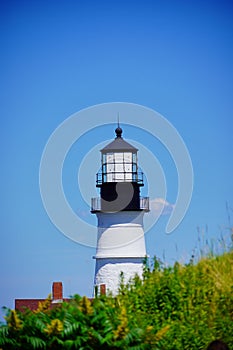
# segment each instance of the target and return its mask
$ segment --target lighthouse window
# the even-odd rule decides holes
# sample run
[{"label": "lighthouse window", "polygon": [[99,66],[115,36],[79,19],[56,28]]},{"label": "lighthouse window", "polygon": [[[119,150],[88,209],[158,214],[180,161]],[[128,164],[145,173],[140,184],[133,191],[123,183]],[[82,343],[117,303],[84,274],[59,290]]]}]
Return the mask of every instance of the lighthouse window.
[{"label": "lighthouse window", "polygon": [[109,182],[130,181],[137,181],[137,154],[132,152],[111,152],[102,154],[102,182]]},{"label": "lighthouse window", "polygon": [[[130,172],[131,174],[132,170],[132,153],[128,152],[125,152],[124,155],[124,171],[128,173]],[[127,174],[127,179],[130,179],[129,174]]]},{"label": "lighthouse window", "polygon": [[122,153],[118,152],[120,153],[115,153],[115,163],[123,163],[123,153]]},{"label": "lighthouse window", "polygon": [[114,166],[114,154],[112,153],[107,153],[103,160],[104,161],[106,161],[106,163],[104,167],[106,169],[107,177],[107,182],[111,182],[115,180],[113,180]]},{"label": "lighthouse window", "polygon": [[114,158],[114,154],[112,153],[107,153],[106,156],[106,161],[109,165],[109,163],[113,163]]},{"label": "lighthouse window", "polygon": [[106,160],[107,162],[106,161],[107,165],[107,173],[110,173],[114,171],[114,157],[113,153],[111,154],[107,154],[107,158]]},{"label": "lighthouse window", "polygon": [[123,158],[123,154],[122,152],[118,152],[114,154],[115,158],[115,172],[114,181],[123,181],[124,179],[124,169]]},{"label": "lighthouse window", "polygon": [[130,163],[131,165],[132,161],[132,153],[128,152],[125,152],[124,155],[124,162],[126,163]]},{"label": "lighthouse window", "polygon": [[125,172],[129,173],[130,171],[131,173],[132,168],[132,164],[128,163],[125,163],[125,167],[123,168],[125,168]]}]

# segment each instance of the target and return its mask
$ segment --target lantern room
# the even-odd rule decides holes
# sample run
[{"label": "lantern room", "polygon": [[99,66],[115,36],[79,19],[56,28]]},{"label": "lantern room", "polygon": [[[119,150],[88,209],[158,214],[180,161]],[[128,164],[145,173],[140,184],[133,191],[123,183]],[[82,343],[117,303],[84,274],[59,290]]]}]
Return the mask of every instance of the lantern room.
[{"label": "lantern room", "polygon": [[136,182],[139,186],[143,186],[143,174],[140,172],[138,172],[137,157],[137,149],[131,145],[122,138],[122,130],[119,126],[115,131],[116,133],[116,137],[114,141],[109,144],[101,150],[101,171],[97,175],[97,187],[101,187],[103,183],[120,182]]},{"label": "lantern room", "polygon": [[137,156],[138,149],[127,142],[122,138],[122,129],[118,126],[115,131],[116,135],[115,139],[101,150],[101,170],[97,173],[96,186],[100,188],[100,198],[92,198],[92,212],[94,213],[98,211],[110,212],[148,210],[149,208],[148,199],[140,197],[140,187],[144,186],[143,181],[143,172],[138,171]]}]

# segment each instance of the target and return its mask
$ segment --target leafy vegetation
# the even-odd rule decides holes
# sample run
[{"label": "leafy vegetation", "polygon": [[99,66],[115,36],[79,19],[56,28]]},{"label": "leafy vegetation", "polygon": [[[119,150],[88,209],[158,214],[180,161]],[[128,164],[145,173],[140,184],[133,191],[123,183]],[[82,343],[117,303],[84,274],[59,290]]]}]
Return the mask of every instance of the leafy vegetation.
[{"label": "leafy vegetation", "polygon": [[121,276],[120,290],[118,297],[100,296],[90,301],[87,297],[74,296],[69,303],[65,302],[56,307],[51,307],[51,297],[41,303],[36,311],[27,310],[23,312],[12,310],[7,310],[6,323],[0,326],[0,348],[9,350],[25,349],[108,349],[130,349],[134,350],[159,349],[170,350],[182,349],[193,350],[206,349],[208,343],[216,338],[224,340],[233,350],[233,250],[220,256],[203,258],[196,264],[191,261],[186,265],[176,264],[172,267],[166,267],[155,258],[151,267],[146,260],[144,267],[143,281],[137,276],[129,283],[124,285],[124,276]]}]

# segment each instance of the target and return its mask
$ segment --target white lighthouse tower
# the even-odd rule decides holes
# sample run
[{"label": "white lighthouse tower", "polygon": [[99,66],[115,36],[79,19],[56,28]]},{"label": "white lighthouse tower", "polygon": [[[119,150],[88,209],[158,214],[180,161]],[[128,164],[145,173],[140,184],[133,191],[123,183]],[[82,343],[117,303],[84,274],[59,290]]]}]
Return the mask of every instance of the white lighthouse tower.
[{"label": "white lighthouse tower", "polygon": [[101,150],[101,171],[97,174],[96,187],[100,188],[100,197],[96,198],[92,198],[92,205],[91,212],[97,215],[98,223],[98,231],[96,255],[95,254],[96,263],[94,285],[98,290],[100,285],[105,285],[107,290],[112,292],[113,295],[117,294],[119,286],[119,278],[122,271],[126,282],[137,274],[141,277],[143,270],[143,260],[146,256],[146,252],[143,225],[143,216],[145,212],[149,211],[149,197],[140,197],[140,187],[143,186],[143,173],[138,171],[137,156],[137,149],[131,145],[122,138],[122,130],[118,124],[115,140]]}]

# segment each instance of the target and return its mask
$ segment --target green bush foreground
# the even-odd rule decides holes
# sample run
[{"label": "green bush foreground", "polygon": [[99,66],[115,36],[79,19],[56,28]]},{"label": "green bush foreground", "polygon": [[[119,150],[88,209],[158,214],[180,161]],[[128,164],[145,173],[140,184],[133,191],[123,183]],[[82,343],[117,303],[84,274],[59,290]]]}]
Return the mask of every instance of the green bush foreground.
[{"label": "green bush foreground", "polygon": [[136,350],[149,349],[179,350],[184,349],[192,350],[205,349],[209,342],[217,338],[225,341],[232,350],[233,348],[233,251],[216,257],[205,258],[195,265],[191,263],[184,266],[178,263],[171,267],[164,267],[156,258],[151,269],[145,262],[143,281],[136,276],[128,285],[124,285],[123,276],[121,276],[121,284],[118,297],[100,296],[90,301],[87,297],[74,296],[69,303],[63,303],[55,308],[50,308],[50,298],[40,304],[38,309],[33,312],[27,309],[24,313],[13,310],[6,310],[6,324],[0,325],[0,349],[86,349],[132,349]]}]

